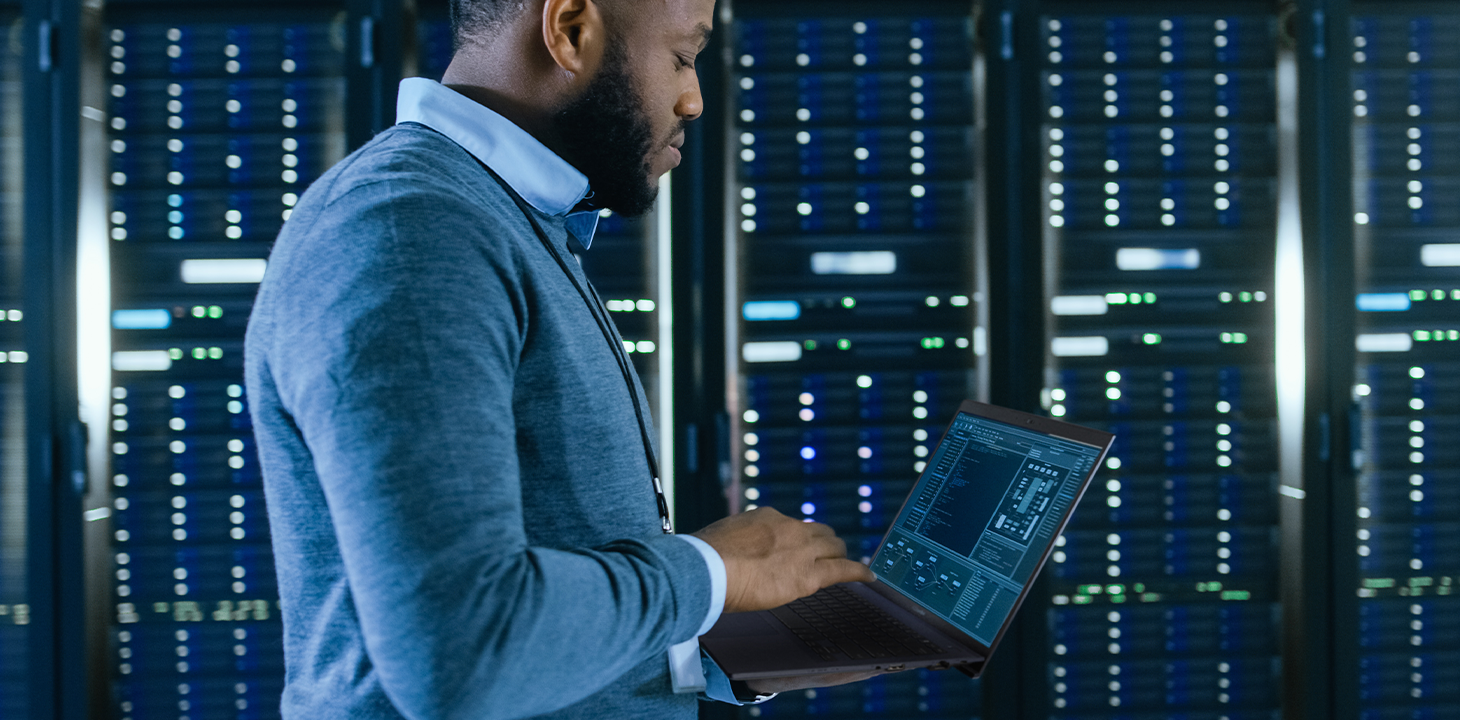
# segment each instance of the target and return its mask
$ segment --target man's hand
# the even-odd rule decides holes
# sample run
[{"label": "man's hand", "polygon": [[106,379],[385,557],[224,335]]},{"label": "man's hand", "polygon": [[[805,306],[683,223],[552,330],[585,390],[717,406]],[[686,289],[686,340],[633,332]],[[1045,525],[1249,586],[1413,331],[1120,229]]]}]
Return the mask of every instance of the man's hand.
[{"label": "man's hand", "polygon": [[771,609],[814,593],[823,587],[849,581],[871,582],[876,578],[866,566],[846,558],[846,547],[830,527],[819,523],[807,523],[788,518],[774,509],[762,507],[718,521],[693,534],[717,550],[725,564],[727,576],[726,613]]}]

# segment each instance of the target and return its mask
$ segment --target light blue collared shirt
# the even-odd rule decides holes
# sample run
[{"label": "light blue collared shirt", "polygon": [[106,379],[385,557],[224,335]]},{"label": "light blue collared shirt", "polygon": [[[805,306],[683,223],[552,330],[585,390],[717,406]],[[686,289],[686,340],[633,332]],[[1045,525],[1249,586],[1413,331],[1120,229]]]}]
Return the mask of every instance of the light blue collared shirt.
[{"label": "light blue collared shirt", "polygon": [[396,123],[414,122],[427,126],[451,139],[491,169],[531,206],[547,215],[564,217],[567,230],[585,249],[591,246],[599,216],[597,209],[580,209],[580,204],[592,197],[588,179],[568,162],[559,157],[530,134],[496,112],[437,82],[426,78],[407,78],[399,84]]},{"label": "light blue collared shirt", "polygon": [[[400,82],[397,109],[397,123],[415,122],[435,130],[459,145],[494,172],[531,206],[547,215],[564,217],[568,232],[586,249],[591,245],[599,217],[598,211],[577,209],[591,194],[588,178],[528,133],[496,112],[437,82],[426,78],[409,78]],[[697,635],[708,632],[722,614],[726,596],[727,580],[723,559],[710,545],[692,535],[676,535],[695,547],[705,559],[712,581],[710,609]]]}]

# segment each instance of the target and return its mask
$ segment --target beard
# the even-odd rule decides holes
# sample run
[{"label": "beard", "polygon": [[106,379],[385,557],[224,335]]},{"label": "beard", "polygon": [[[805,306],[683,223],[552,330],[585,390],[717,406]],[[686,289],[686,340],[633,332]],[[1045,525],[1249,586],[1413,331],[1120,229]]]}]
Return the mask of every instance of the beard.
[{"label": "beard", "polygon": [[565,104],[551,119],[566,154],[565,159],[587,177],[591,188],[591,204],[628,216],[644,215],[654,204],[658,188],[652,177],[650,154],[655,149],[652,124],[644,108],[644,102],[627,70],[627,59],[620,45],[612,42],[606,50],[603,68],[581,95]]}]

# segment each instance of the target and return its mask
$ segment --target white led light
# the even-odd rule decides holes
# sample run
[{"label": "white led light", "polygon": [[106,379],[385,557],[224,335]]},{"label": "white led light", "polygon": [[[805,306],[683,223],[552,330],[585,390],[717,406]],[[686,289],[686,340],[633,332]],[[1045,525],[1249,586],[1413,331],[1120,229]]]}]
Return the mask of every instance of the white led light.
[{"label": "white led light", "polygon": [[180,276],[184,283],[193,284],[259,283],[263,278],[268,262],[261,258],[230,258],[228,259],[191,259],[183,260],[180,265]]}]

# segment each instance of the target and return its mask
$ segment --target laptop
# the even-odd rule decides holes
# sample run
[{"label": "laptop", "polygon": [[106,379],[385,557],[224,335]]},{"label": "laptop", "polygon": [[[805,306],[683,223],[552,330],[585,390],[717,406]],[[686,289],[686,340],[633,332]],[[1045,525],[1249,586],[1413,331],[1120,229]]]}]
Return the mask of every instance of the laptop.
[{"label": "laptop", "polygon": [[1112,443],[1113,434],[972,401],[963,402],[871,560],[876,582],[838,584],[781,607],[765,611],[725,614],[701,640],[701,645],[732,680],[830,673],[954,668],[978,678],[1008,627]]}]

